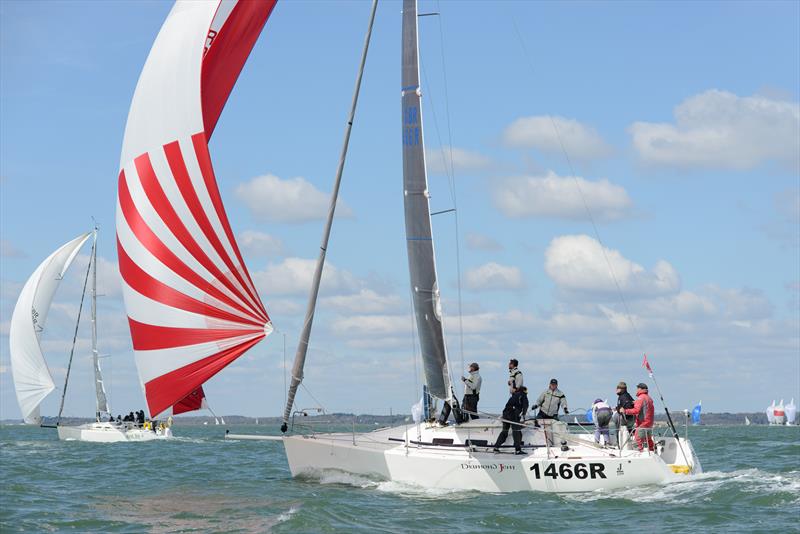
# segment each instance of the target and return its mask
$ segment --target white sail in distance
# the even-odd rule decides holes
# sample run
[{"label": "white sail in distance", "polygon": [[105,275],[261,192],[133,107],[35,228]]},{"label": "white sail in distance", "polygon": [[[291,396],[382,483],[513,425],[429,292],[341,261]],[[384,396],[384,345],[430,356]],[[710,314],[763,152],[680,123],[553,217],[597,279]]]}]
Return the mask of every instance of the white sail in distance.
[{"label": "white sail in distance", "polygon": [[41,263],[24,285],[13,311],[9,335],[11,368],[18,402],[24,421],[30,424],[39,424],[41,420],[39,409],[40,403],[55,387],[40,346],[40,337],[45,328],[47,316],[56,291],[65,273],[75,258],[79,250],[92,234],[86,232],[62,246]]},{"label": "white sail in distance", "polygon": [[404,206],[408,260],[414,311],[421,351],[426,385],[430,394],[441,399],[448,399],[451,394],[450,379],[443,331],[441,302],[437,277],[431,220],[423,134],[418,52],[417,15],[417,0],[403,0],[401,86]]}]

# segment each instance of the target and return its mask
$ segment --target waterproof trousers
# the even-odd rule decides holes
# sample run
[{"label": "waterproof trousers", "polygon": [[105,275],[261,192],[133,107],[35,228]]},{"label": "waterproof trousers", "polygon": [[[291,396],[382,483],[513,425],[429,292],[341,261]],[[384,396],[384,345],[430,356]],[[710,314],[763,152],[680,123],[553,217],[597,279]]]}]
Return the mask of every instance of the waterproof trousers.
[{"label": "waterproof trousers", "polygon": [[478,408],[479,394],[465,394],[462,403],[464,420],[466,421],[470,419],[478,419],[477,410]]},{"label": "waterproof trousers", "polygon": [[511,423],[504,421],[502,430],[494,446],[496,450],[507,440],[509,428],[512,428],[512,435],[514,447],[516,452],[521,452],[522,438],[521,425]]},{"label": "waterproof trousers", "polygon": [[655,450],[655,446],[653,438],[653,431],[652,427],[646,428],[642,427],[638,427],[635,431],[635,438],[639,451],[642,451],[646,442],[648,449],[651,452]]}]

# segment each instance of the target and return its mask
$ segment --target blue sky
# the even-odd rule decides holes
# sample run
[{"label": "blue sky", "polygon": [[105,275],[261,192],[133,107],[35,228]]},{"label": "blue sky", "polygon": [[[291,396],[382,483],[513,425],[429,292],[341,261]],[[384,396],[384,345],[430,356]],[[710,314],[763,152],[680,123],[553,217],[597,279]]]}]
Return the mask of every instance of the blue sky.
[{"label": "blue sky", "polygon": [[[671,408],[682,409],[702,400],[707,411],[759,411],[774,399],[800,397],[800,7],[796,2],[600,3],[422,2],[419,12],[440,11],[441,15],[420,20],[425,122],[433,211],[454,207],[442,158],[452,150],[459,214],[464,355],[460,352],[455,227],[452,214],[433,217],[451,361],[456,374],[464,362],[480,361],[485,379],[481,407],[499,409],[504,402],[505,362],[516,355],[534,392],[556,375],[574,408],[613,394],[615,382],[647,380],[640,366],[642,350],[647,350]],[[93,215],[100,225],[101,285],[100,348],[109,377],[115,413],[142,408],[116,272],[113,222],[120,147],[130,101],[142,65],[171,4],[164,2],[4,2],[0,3],[0,280],[0,418],[18,417],[8,360],[8,325],[16,296],[29,273],[56,247],[89,228]],[[208,399],[217,413],[257,415],[279,414],[283,400],[283,333],[291,364],[340,145],[370,5],[360,2],[279,2],[240,77],[215,131],[211,151],[224,201],[277,332],[208,383]],[[329,411],[406,412],[417,396],[402,215],[399,88],[400,2],[384,1],[379,8],[342,187],[342,205],[329,248],[328,263],[304,384]],[[63,284],[43,342],[56,382],[62,381],[85,257]],[[85,328],[65,411],[79,416],[93,413]],[[614,267],[639,339],[610,280],[606,256]],[[602,246],[581,204],[579,185],[594,217]],[[301,389],[298,404],[307,408],[318,403]],[[55,413],[57,398],[45,401],[43,413]],[[573,166],[558,146],[557,128]]]}]

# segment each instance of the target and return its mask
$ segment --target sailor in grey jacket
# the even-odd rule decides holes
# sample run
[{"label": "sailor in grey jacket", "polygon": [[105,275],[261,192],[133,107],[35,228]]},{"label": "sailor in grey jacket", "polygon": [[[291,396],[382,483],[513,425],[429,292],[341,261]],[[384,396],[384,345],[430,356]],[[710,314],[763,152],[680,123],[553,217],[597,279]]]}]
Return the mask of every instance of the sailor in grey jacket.
[{"label": "sailor in grey jacket", "polygon": [[558,419],[559,410],[563,408],[564,414],[569,414],[567,400],[563,392],[558,389],[558,382],[555,378],[551,379],[549,387],[540,395],[536,402],[531,409],[540,408],[536,419]]}]

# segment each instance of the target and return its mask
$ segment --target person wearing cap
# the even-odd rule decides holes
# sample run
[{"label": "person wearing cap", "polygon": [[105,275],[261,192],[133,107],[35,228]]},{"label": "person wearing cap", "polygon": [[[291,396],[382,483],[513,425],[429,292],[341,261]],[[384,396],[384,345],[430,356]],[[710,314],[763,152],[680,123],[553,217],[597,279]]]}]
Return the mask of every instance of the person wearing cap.
[{"label": "person wearing cap", "polygon": [[597,398],[592,405],[591,410],[592,416],[595,426],[594,439],[596,443],[601,443],[601,437],[605,439],[602,444],[610,444],[609,429],[609,425],[611,421],[613,412],[611,408],[603,399]]},{"label": "person wearing cap", "polygon": [[628,409],[620,408],[619,412],[631,416],[635,416],[635,438],[639,451],[643,450],[645,441],[649,451],[655,451],[655,445],[653,439],[654,409],[654,403],[648,392],[648,386],[644,383],[637,384],[637,397],[633,407]]},{"label": "person wearing cap", "polygon": [[482,379],[479,372],[479,365],[476,361],[468,365],[469,377],[462,376],[461,379],[464,384],[465,390],[462,404],[465,420],[480,418],[477,413],[478,409],[479,396],[482,383]]},{"label": "person wearing cap", "polygon": [[493,450],[496,454],[500,452],[500,446],[507,440],[509,428],[511,428],[515,454],[520,455],[525,454],[522,450],[522,424],[517,423],[523,421],[528,410],[529,402],[527,396],[527,388],[526,387],[515,388],[502,413],[503,423],[502,430],[498,437]]},{"label": "person wearing cap", "polygon": [[513,394],[515,390],[523,387],[523,376],[522,372],[518,368],[519,361],[513,358],[509,360],[508,368],[509,370],[509,378],[508,383],[509,389],[509,393]]},{"label": "person wearing cap", "polygon": [[540,408],[536,418],[539,419],[551,419],[558,420],[559,410],[563,408],[564,414],[569,414],[566,396],[558,388],[558,380],[554,378],[550,380],[549,387],[541,394],[531,409]]},{"label": "person wearing cap", "polygon": [[[469,377],[462,376],[461,379],[465,387],[465,392],[461,406],[462,409],[456,415],[456,423],[458,424],[471,419],[478,419],[477,408],[482,379],[479,373],[479,365],[476,361],[468,365]],[[445,401],[442,411],[438,420],[439,425],[446,426],[452,410],[450,403]]]},{"label": "person wearing cap", "polygon": [[[618,431],[624,426],[626,427],[629,434],[633,433],[635,421],[634,417],[626,417],[623,412],[620,412],[620,408],[629,409],[634,408],[634,398],[628,393],[626,382],[620,381],[616,387],[617,399],[617,404],[615,409],[616,415],[616,423]],[[618,442],[621,442],[621,437],[618,435]]]}]

